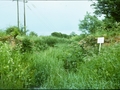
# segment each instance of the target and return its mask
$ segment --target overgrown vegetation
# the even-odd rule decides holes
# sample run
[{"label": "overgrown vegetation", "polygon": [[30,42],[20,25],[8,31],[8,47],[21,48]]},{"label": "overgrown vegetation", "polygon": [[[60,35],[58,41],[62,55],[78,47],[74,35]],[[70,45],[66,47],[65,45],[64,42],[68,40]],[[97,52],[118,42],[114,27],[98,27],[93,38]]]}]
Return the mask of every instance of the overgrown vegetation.
[{"label": "overgrown vegetation", "polygon": [[[120,61],[120,57],[119,52],[120,54],[119,34],[114,31],[112,31],[107,34],[104,32],[100,34],[97,33],[93,35],[92,34],[86,35],[74,36],[69,39],[56,37],[52,36],[16,36],[17,40],[16,45],[12,48],[11,49],[11,44],[7,40],[3,42],[1,40],[0,45],[0,60],[1,64],[0,71],[0,88],[4,89],[21,88],[35,88],[35,87],[47,89],[48,88],[57,88],[80,89],[114,89],[118,89],[120,85],[119,78],[120,80],[119,74],[120,74],[119,70],[120,64],[119,59]],[[106,36],[105,37],[105,45],[104,43],[100,53],[98,53],[98,46],[96,38],[97,37],[102,35]],[[80,39],[75,39],[75,38],[79,38]],[[107,40],[109,41],[107,44]]]},{"label": "overgrown vegetation", "polygon": [[[95,16],[91,16],[91,15],[87,13],[83,21],[80,21],[79,28],[83,30],[83,34],[79,35],[76,35],[73,31],[72,35],[68,35],[57,32],[53,32],[50,36],[38,36],[36,33],[32,32],[28,35],[24,35],[26,34],[23,29],[19,29],[15,26],[9,27],[5,30],[0,30],[0,89],[31,89],[35,88],[46,89],[119,89],[120,87],[120,51],[120,34],[119,30],[120,28],[120,24],[119,22],[115,22],[113,23],[111,19],[106,18],[102,20],[100,20]],[[101,36],[105,38],[105,40],[104,44],[102,44],[101,52],[98,52],[99,45],[97,43],[97,38]]]}]

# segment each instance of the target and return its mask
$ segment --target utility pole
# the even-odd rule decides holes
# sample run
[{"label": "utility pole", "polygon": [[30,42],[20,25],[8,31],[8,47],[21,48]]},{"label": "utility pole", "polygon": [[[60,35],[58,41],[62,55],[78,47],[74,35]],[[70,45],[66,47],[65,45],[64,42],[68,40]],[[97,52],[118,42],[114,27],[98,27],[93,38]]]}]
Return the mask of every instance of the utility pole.
[{"label": "utility pole", "polygon": [[17,0],[17,20],[18,30],[19,28],[19,0]]},{"label": "utility pole", "polygon": [[24,10],[24,32],[26,35],[26,13],[25,6],[26,0],[23,0]]},{"label": "utility pole", "polygon": [[19,30],[19,0],[11,0],[13,1],[17,1],[17,24]]},{"label": "utility pole", "polygon": [[[27,3],[27,0],[23,0],[23,4],[24,12],[24,31],[26,35],[26,8],[25,3]],[[17,25],[19,29],[19,0],[14,0],[12,1],[17,1]]]}]

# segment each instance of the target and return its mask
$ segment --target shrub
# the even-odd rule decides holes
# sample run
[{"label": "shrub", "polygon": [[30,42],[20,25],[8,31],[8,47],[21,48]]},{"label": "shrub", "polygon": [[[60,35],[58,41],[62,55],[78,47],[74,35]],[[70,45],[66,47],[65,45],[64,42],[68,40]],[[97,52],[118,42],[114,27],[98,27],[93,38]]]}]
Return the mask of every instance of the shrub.
[{"label": "shrub", "polygon": [[34,44],[34,50],[38,51],[42,51],[47,49],[48,47],[48,45],[47,45],[42,37],[39,37],[33,40]]},{"label": "shrub", "polygon": [[49,46],[54,47],[55,44],[58,43],[58,38],[50,36],[46,37],[43,37],[44,42]]},{"label": "shrub", "polygon": [[77,34],[76,36],[72,36],[70,39],[74,41],[79,41],[83,39],[84,37],[84,35],[80,35],[78,36]]},{"label": "shrub", "polygon": [[16,37],[16,36],[20,34],[19,29],[18,27],[14,26],[10,27],[9,26],[6,30],[6,33],[10,35],[14,36],[15,39]]},{"label": "shrub", "polygon": [[83,58],[85,57],[86,53],[84,49],[77,43],[72,43],[72,44],[67,46],[66,51],[65,50],[63,58],[64,64],[64,68],[69,71],[76,71],[81,62],[84,62]]},{"label": "shrub", "polygon": [[29,38],[25,37],[22,41],[21,48],[21,52],[32,52],[32,43]]}]

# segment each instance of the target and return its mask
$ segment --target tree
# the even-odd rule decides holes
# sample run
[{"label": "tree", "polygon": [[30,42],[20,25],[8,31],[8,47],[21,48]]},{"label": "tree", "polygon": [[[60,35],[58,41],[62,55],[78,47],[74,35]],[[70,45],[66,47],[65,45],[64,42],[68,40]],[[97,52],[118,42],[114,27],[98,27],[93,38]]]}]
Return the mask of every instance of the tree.
[{"label": "tree", "polygon": [[72,36],[78,35],[73,31],[69,34]]},{"label": "tree", "polygon": [[31,31],[29,35],[32,36],[38,36],[35,32]]},{"label": "tree", "polygon": [[105,15],[106,18],[113,18],[115,21],[120,22],[120,0],[97,0],[97,3],[94,2],[92,5],[94,7],[95,11],[94,13],[97,15],[100,15],[101,17],[102,14]]},{"label": "tree", "polygon": [[69,35],[61,33],[62,32],[54,32],[50,34],[52,35],[50,36],[53,36],[63,38],[69,38]]},{"label": "tree", "polygon": [[62,33],[58,32],[54,32],[50,34],[52,35],[50,36],[62,37]]},{"label": "tree", "polygon": [[98,19],[95,15],[93,16],[92,16],[87,12],[84,18],[84,20],[81,20],[79,25],[79,29],[84,33],[95,33],[96,29],[100,27],[101,25],[102,27],[102,21]]}]

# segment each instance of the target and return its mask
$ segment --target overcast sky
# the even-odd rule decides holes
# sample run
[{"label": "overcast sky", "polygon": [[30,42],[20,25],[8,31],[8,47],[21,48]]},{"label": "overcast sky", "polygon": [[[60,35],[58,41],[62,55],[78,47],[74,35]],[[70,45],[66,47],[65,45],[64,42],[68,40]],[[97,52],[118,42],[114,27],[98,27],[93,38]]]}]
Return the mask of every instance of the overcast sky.
[{"label": "overcast sky", "polygon": [[[53,32],[59,32],[67,34],[69,34],[72,32],[76,32],[74,33],[80,34],[79,27],[78,29],[79,20],[83,20],[85,15],[86,15],[86,12],[90,12],[92,14],[94,10],[93,11],[93,7],[89,6],[92,4],[92,1],[82,0],[71,1],[67,0],[66,1],[62,0],[42,0],[28,0],[28,1],[26,4],[26,20],[27,28],[29,31],[33,31],[39,35],[49,35]],[[17,5],[16,1],[8,0],[0,0],[0,29],[5,29],[10,26],[17,25],[17,11],[16,7]],[[21,1],[19,2],[20,14],[20,24],[23,25],[23,2]]]}]

